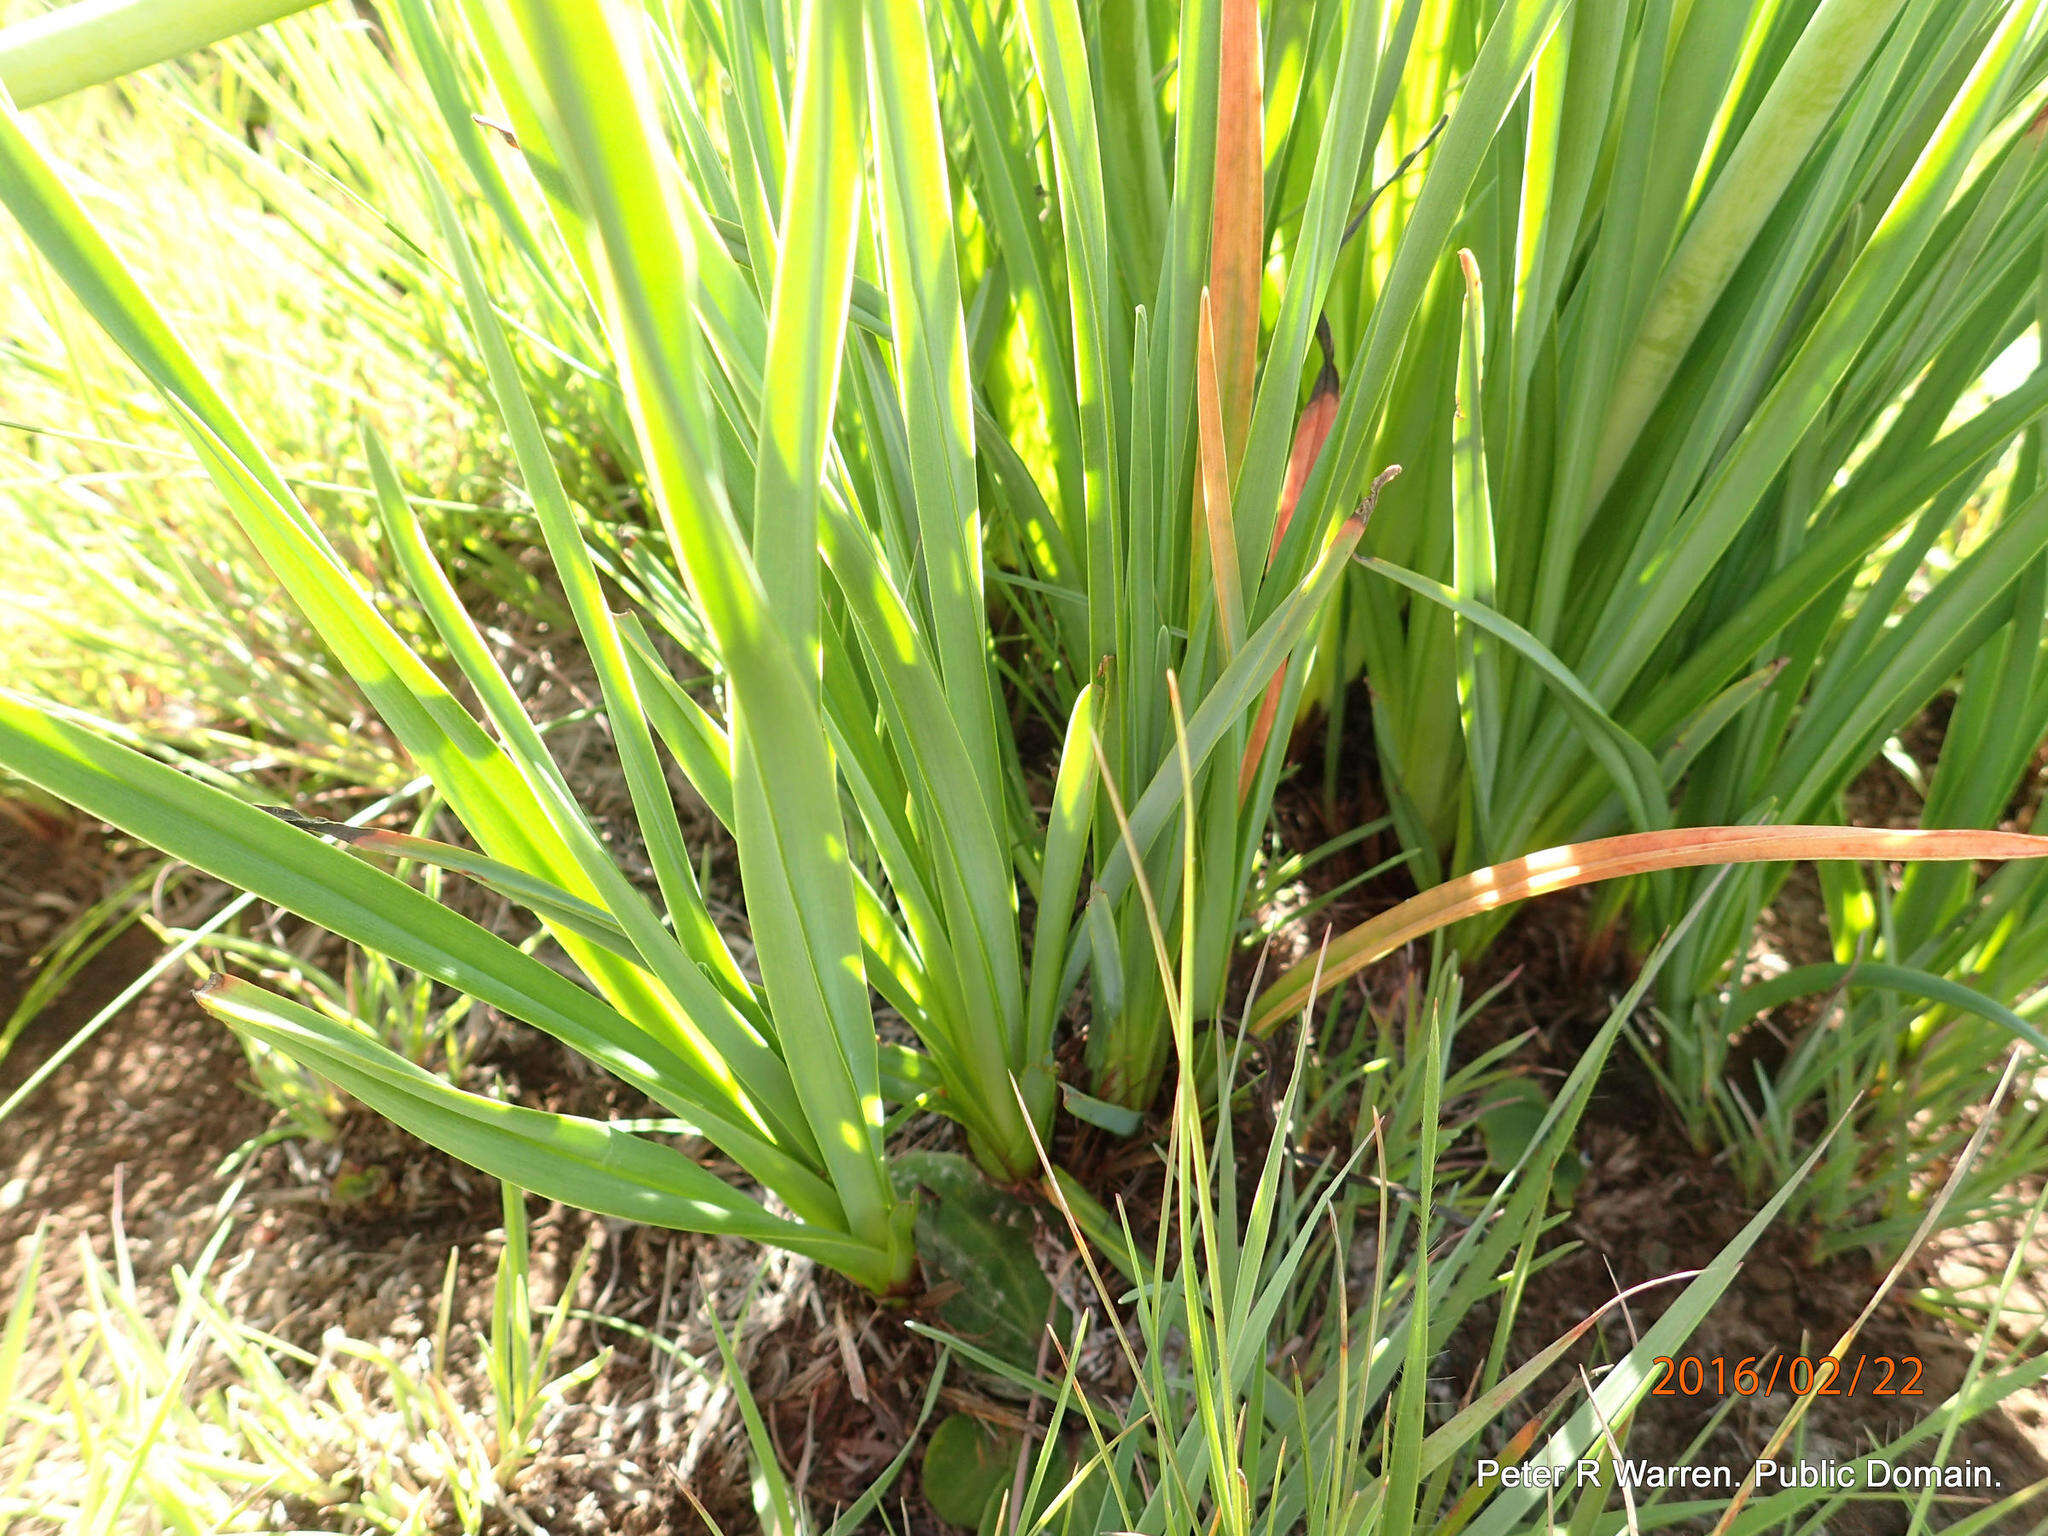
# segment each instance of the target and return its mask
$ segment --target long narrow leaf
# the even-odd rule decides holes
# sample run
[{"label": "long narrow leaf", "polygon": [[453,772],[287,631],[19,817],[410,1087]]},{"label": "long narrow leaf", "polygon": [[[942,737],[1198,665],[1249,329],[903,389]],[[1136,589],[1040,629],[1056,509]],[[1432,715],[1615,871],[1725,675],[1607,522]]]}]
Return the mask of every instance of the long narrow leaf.
[{"label": "long narrow leaf", "polygon": [[1814,859],[1911,860],[2030,859],[2048,857],[2048,837],[2015,833],[1944,830],[1905,831],[1816,826],[1724,826],[1631,834],[1554,848],[1465,875],[1412,898],[1347,932],[1311,958],[1286,972],[1259,996],[1251,1022],[1255,1033],[1266,1034],[1316,996],[1411,941],[1457,921],[1535,896],[1586,884],[1661,870],[1726,864]]}]

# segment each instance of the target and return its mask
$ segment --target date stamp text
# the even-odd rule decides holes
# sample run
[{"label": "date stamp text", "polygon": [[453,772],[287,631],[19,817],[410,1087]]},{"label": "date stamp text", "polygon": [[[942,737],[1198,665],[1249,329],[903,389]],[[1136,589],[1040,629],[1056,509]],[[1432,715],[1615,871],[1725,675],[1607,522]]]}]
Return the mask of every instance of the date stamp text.
[{"label": "date stamp text", "polygon": [[1858,1354],[1841,1358],[1774,1355],[1732,1359],[1722,1356],[1657,1357],[1651,1395],[1685,1397],[1770,1396],[1782,1387],[1797,1396],[1920,1396],[1923,1363],[1918,1357]]}]

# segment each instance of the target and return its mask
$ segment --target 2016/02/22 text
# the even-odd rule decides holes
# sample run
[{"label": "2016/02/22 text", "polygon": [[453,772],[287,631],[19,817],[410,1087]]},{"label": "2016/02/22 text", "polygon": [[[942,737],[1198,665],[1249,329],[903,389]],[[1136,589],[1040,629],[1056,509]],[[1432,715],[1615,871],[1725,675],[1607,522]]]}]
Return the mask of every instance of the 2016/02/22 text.
[{"label": "2016/02/22 text", "polygon": [[1860,1391],[1871,1396],[1924,1396],[1919,1384],[1924,1362],[1912,1356],[1860,1355],[1848,1358],[1772,1355],[1731,1361],[1724,1357],[1658,1357],[1653,1364],[1660,1369],[1650,1395],[1671,1396],[1768,1396],[1783,1385],[1796,1396],[1850,1396]]}]

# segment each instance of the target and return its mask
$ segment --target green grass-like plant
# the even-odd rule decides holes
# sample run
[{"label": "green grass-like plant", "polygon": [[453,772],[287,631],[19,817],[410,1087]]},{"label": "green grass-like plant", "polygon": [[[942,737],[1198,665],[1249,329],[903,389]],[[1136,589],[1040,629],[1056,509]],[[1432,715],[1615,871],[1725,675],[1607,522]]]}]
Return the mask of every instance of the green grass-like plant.
[{"label": "green grass-like plant", "polygon": [[[1459,122],[1374,206],[1328,304],[1346,369],[1344,403],[1302,508],[1313,523],[1389,457],[1407,467],[1382,498],[1346,608],[1347,648],[1369,675],[1380,775],[1415,857],[1459,872],[1574,838],[1675,825],[1828,820],[1838,792],[1963,665],[2048,548],[2048,512],[2031,477],[1938,562],[1924,558],[2048,398],[2042,374],[2003,366],[1991,391],[1978,382],[2037,321],[2048,188],[2040,153],[2044,14],[2036,4],[1829,0],[1793,6],[1595,3],[1531,15],[1544,32],[1523,92],[1474,155],[1473,194],[1456,212],[1460,260],[1415,264],[1411,227],[1433,211]],[[1392,144],[1417,139],[1469,86],[1493,41],[1460,6],[1426,6],[1389,99]],[[1711,981],[1742,920],[1736,881],[1670,985]],[[1687,885],[1652,882],[1651,927],[1685,908]]]}]

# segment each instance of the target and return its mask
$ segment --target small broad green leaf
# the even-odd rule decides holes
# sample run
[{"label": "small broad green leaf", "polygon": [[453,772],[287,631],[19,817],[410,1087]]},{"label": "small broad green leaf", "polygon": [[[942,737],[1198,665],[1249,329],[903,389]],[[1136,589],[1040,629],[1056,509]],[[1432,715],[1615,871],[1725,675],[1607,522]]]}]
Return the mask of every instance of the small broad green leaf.
[{"label": "small broad green leaf", "polygon": [[1490,1161],[1497,1170],[1506,1171],[1514,1168],[1542,1128],[1548,1107],[1548,1099],[1538,1084],[1526,1077],[1514,1077],[1491,1089],[1488,1102],[1475,1118]]},{"label": "small broad green leaf", "polygon": [[[1543,1131],[1551,1102],[1539,1084],[1527,1077],[1513,1077],[1495,1086],[1476,1118],[1489,1163],[1502,1174],[1515,1169]],[[1583,1164],[1568,1146],[1555,1164],[1551,1187],[1561,1202],[1568,1203],[1584,1177]]]},{"label": "small broad green leaf", "polygon": [[966,1157],[948,1153],[910,1152],[893,1159],[892,1172],[900,1195],[920,1193],[915,1230],[916,1249],[937,1320],[963,1340],[1028,1372],[1035,1372],[1040,1340],[1049,1325],[1065,1336],[1068,1310],[1058,1302],[1036,1256],[1033,1239],[1038,1216],[1030,1203],[989,1183]]},{"label": "small broad green leaf", "polygon": [[927,1501],[939,1518],[958,1526],[978,1527],[991,1503],[999,1499],[1013,1480],[1022,1443],[1013,1433],[999,1433],[968,1414],[956,1413],[944,1420],[934,1432],[925,1450],[921,1483]]}]

